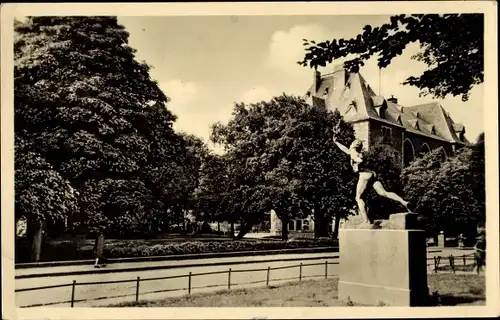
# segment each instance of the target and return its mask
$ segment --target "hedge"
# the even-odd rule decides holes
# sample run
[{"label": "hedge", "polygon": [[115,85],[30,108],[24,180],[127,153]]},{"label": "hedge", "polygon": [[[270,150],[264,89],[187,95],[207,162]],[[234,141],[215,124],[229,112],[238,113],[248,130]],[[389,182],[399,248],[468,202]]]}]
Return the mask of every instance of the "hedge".
[{"label": "hedge", "polygon": [[[108,258],[145,257],[156,256],[209,253],[272,250],[319,247],[338,246],[338,241],[328,238],[322,238],[320,239],[303,239],[291,240],[286,242],[273,240],[226,240],[222,241],[218,240],[184,242],[180,243],[156,244],[140,244],[133,240],[120,242],[120,245],[107,243],[105,247],[104,255]],[[95,259],[94,253],[91,245],[86,245],[85,248],[79,247],[76,241],[63,241],[58,243],[44,242],[40,262]],[[16,241],[16,263],[30,262],[29,257],[30,250],[28,242],[24,239]]]},{"label": "hedge", "polygon": [[252,251],[274,250],[300,248],[323,247],[334,246],[338,246],[338,241],[331,239],[320,239],[316,240],[299,240],[283,242],[279,241],[243,241],[203,242],[199,241],[191,242],[187,242],[179,244],[169,244],[163,245],[159,244],[153,245],[143,245],[135,246],[133,245],[117,247],[105,248],[104,255],[108,258],[143,257],[173,255],[187,254],[208,253],[237,252]]}]

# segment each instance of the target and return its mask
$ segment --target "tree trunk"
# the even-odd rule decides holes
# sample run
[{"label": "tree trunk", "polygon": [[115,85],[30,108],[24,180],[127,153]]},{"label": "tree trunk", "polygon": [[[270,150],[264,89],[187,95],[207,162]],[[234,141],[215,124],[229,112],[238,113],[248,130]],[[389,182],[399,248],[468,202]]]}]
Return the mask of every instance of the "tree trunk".
[{"label": "tree trunk", "polygon": [[220,222],[217,222],[217,232],[220,233]]},{"label": "tree trunk", "polygon": [[335,217],[335,222],[334,226],[333,237],[334,239],[338,239],[339,228],[340,224],[340,216],[338,213]]},{"label": "tree trunk", "polygon": [[281,215],[282,228],[281,233],[282,231],[282,239],[283,241],[287,241],[288,239],[288,224],[289,220],[287,215]]},{"label": "tree trunk", "polygon": [[233,239],[234,237],[235,230],[234,223],[232,220],[230,223],[230,235]]},{"label": "tree trunk", "polygon": [[318,238],[321,237],[321,230],[322,224],[319,217],[315,213],[314,222],[314,238]]},{"label": "tree trunk", "polygon": [[325,218],[322,213],[318,208],[314,208],[314,236],[315,238],[326,237],[328,236],[328,232],[327,227],[328,229],[328,224]]},{"label": "tree trunk", "polygon": [[183,237],[184,236],[187,234],[187,225],[188,223],[183,215],[182,214],[180,215],[181,217],[180,223],[181,227],[180,233]]},{"label": "tree trunk", "polygon": [[42,223],[38,222],[34,222],[32,226],[31,237],[32,241],[31,246],[31,254],[30,261],[34,262],[38,262],[39,261],[41,256],[42,242],[43,230]]},{"label": "tree trunk", "polygon": [[243,239],[244,235],[246,235],[251,229],[253,225],[252,223],[247,223],[242,225],[238,234],[236,237],[236,239],[240,240]]}]

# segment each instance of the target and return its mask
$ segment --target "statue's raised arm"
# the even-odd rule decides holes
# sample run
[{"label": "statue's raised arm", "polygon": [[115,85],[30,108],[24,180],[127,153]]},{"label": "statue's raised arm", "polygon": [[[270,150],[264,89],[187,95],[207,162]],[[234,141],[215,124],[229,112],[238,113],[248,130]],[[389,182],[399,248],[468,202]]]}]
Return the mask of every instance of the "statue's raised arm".
[{"label": "statue's raised arm", "polygon": [[340,131],[339,124],[340,126],[340,120],[338,124],[333,127],[333,140],[334,142],[338,147],[341,150],[345,153],[349,155],[350,155],[350,153],[349,148],[348,148],[337,141],[336,138],[337,133]]},{"label": "statue's raised arm", "polygon": [[348,148],[337,141],[335,137],[333,137],[334,144],[335,143],[338,147],[338,148],[344,152],[345,153],[349,155],[350,155],[350,152]]}]

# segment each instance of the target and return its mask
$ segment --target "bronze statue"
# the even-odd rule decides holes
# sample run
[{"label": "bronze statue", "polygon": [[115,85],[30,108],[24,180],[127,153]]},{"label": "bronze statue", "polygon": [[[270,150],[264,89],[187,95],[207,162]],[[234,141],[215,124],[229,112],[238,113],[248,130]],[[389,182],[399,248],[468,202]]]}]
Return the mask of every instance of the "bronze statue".
[{"label": "bronze statue", "polygon": [[356,189],[356,200],[359,214],[365,223],[371,223],[366,211],[366,207],[365,202],[362,197],[367,188],[370,186],[376,191],[378,195],[391,199],[400,203],[411,213],[410,203],[401,198],[400,196],[393,192],[387,192],[377,177],[377,173],[367,167],[364,161],[362,153],[362,143],[360,140],[356,139],[352,142],[349,148],[346,147],[337,141],[335,135],[339,130],[337,126],[334,130],[333,142],[345,153],[348,154],[350,158],[350,162],[354,172],[359,173],[358,183]]}]

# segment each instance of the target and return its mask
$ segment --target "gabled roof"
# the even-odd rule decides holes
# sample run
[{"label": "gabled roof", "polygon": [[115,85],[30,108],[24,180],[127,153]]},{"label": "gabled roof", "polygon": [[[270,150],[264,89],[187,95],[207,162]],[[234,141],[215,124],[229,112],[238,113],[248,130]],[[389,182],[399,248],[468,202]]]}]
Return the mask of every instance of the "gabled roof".
[{"label": "gabled roof", "polygon": [[468,143],[464,136],[465,141],[461,141],[457,133],[463,130],[455,131],[455,128],[459,128],[465,130],[464,125],[455,123],[454,122],[444,109],[439,103],[438,101],[428,103],[409,107],[414,111],[419,113],[419,117],[429,123],[433,123],[437,134],[449,141],[460,143]]},{"label": "gabled roof", "polygon": [[[460,132],[464,131],[463,125],[454,123],[437,101],[431,103],[408,107],[402,106],[374,93],[361,74],[347,73],[341,65],[335,67],[332,73],[321,75],[315,91],[312,85],[307,92],[311,103],[320,104],[332,109],[338,109],[346,121],[353,122],[368,119],[374,119],[384,122],[388,122],[397,126],[403,126],[407,131],[437,139],[455,143],[468,143],[464,136],[464,142],[459,139]],[[378,109],[384,108],[383,118],[380,117]]]}]

